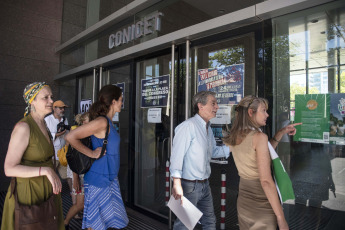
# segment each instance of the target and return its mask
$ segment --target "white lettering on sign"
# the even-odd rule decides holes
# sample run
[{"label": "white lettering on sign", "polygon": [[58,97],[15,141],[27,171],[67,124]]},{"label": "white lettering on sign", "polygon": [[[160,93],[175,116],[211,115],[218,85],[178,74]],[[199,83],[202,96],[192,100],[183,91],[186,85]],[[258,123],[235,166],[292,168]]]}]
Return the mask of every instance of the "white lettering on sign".
[{"label": "white lettering on sign", "polygon": [[163,16],[163,13],[159,12],[158,12],[153,15],[145,17],[142,21],[139,21],[134,24],[116,32],[115,34],[111,34],[109,37],[109,43],[108,45],[109,49],[119,46],[122,44],[125,44],[135,39],[151,34],[155,31],[160,31],[161,27],[161,20],[160,16]]}]

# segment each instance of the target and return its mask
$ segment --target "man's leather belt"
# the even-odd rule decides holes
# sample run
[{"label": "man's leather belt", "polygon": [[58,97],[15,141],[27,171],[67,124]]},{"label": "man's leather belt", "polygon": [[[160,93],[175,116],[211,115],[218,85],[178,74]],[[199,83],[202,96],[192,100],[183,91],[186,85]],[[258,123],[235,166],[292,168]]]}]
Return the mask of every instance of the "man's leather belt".
[{"label": "man's leather belt", "polygon": [[192,182],[203,183],[207,182],[208,179],[200,180],[190,180],[182,178],[180,179],[188,182]]}]

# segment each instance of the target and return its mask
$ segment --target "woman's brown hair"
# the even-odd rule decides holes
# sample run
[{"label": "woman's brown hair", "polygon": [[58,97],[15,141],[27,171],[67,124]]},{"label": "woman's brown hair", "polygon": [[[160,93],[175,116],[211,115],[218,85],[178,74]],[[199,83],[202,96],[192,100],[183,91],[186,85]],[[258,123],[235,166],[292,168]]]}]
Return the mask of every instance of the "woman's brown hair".
[{"label": "woman's brown hair", "polygon": [[102,115],[106,116],[109,111],[111,105],[114,98],[117,102],[118,101],[122,94],[122,92],[120,88],[114,85],[107,85],[103,87],[102,87],[99,93],[99,95],[98,100],[94,103],[93,103],[89,110],[90,116],[90,121],[93,120],[99,116]]},{"label": "woman's brown hair", "polygon": [[224,143],[231,146],[235,146],[237,142],[237,139],[243,140],[250,131],[255,130],[260,131],[258,126],[250,117],[247,110],[252,109],[254,114],[255,113],[256,113],[260,104],[264,105],[267,110],[268,106],[268,102],[266,99],[257,97],[250,95],[243,98],[236,107],[235,110],[236,111],[235,115],[235,119],[231,128],[230,131],[229,135],[227,137],[223,138]]}]

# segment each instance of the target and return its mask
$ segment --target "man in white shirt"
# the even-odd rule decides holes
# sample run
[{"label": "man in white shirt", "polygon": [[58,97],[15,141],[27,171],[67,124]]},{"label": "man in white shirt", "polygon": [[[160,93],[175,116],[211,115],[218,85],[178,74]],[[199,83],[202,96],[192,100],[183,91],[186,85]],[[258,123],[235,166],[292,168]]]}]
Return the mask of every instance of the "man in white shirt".
[{"label": "man in white shirt", "polygon": [[67,133],[69,129],[70,126],[68,124],[67,118],[64,117],[65,112],[65,108],[69,106],[63,104],[65,103],[60,100],[58,100],[53,103],[53,113],[45,117],[46,124],[52,135],[55,152],[55,156],[57,161],[57,168],[60,175],[62,179],[66,179],[67,177],[67,167],[63,166],[59,163],[57,153],[66,143],[64,137]]},{"label": "man in white shirt", "polygon": [[[225,146],[217,146],[210,124],[210,120],[216,116],[216,113],[219,108],[214,92],[208,91],[202,91],[193,96],[193,107],[195,115],[178,125],[175,130],[175,135],[173,141],[170,170],[173,181],[173,185],[172,194],[176,200],[180,198],[182,204],[182,197],[186,197],[189,201],[199,208],[203,215],[200,220],[203,229],[212,230],[216,230],[216,217],[214,213],[213,200],[211,191],[208,180],[211,173],[211,166],[210,164],[211,158],[229,157],[229,147]],[[172,229],[177,230],[187,230],[183,223],[177,218]]]}]

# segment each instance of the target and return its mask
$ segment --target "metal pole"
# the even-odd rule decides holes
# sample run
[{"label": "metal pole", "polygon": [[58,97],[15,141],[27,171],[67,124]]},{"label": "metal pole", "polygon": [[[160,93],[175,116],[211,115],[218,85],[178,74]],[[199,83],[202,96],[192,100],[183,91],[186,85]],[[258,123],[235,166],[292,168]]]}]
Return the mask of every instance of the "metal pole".
[{"label": "metal pole", "polygon": [[94,103],[96,98],[96,79],[97,71],[95,67],[93,70],[93,84],[92,99],[92,103]]},{"label": "metal pole", "polygon": [[190,75],[189,71],[190,61],[190,42],[188,39],[186,42],[186,71],[185,88],[186,95],[185,98],[185,119],[186,121],[189,117],[190,103],[190,90],[189,81]]},{"label": "metal pole", "polygon": [[102,79],[103,81],[102,77],[103,75],[102,76],[103,70],[102,66],[100,66],[99,70],[100,74],[98,75],[100,75],[99,80],[99,91],[102,87]]},{"label": "metal pole", "polygon": [[[171,55],[171,88],[170,107],[170,137],[169,154],[168,158],[170,162],[171,151],[172,151],[173,136],[174,132],[173,133],[174,123],[174,108],[173,104],[174,102],[175,76],[175,44],[172,44]],[[168,218],[169,229],[172,229],[172,214],[170,208],[169,211],[169,220]],[[172,186],[171,180],[169,178],[169,198]]]},{"label": "metal pole", "polygon": [[220,228],[221,230],[225,229],[225,222],[226,204],[226,170],[222,170],[221,175],[221,217]]}]

